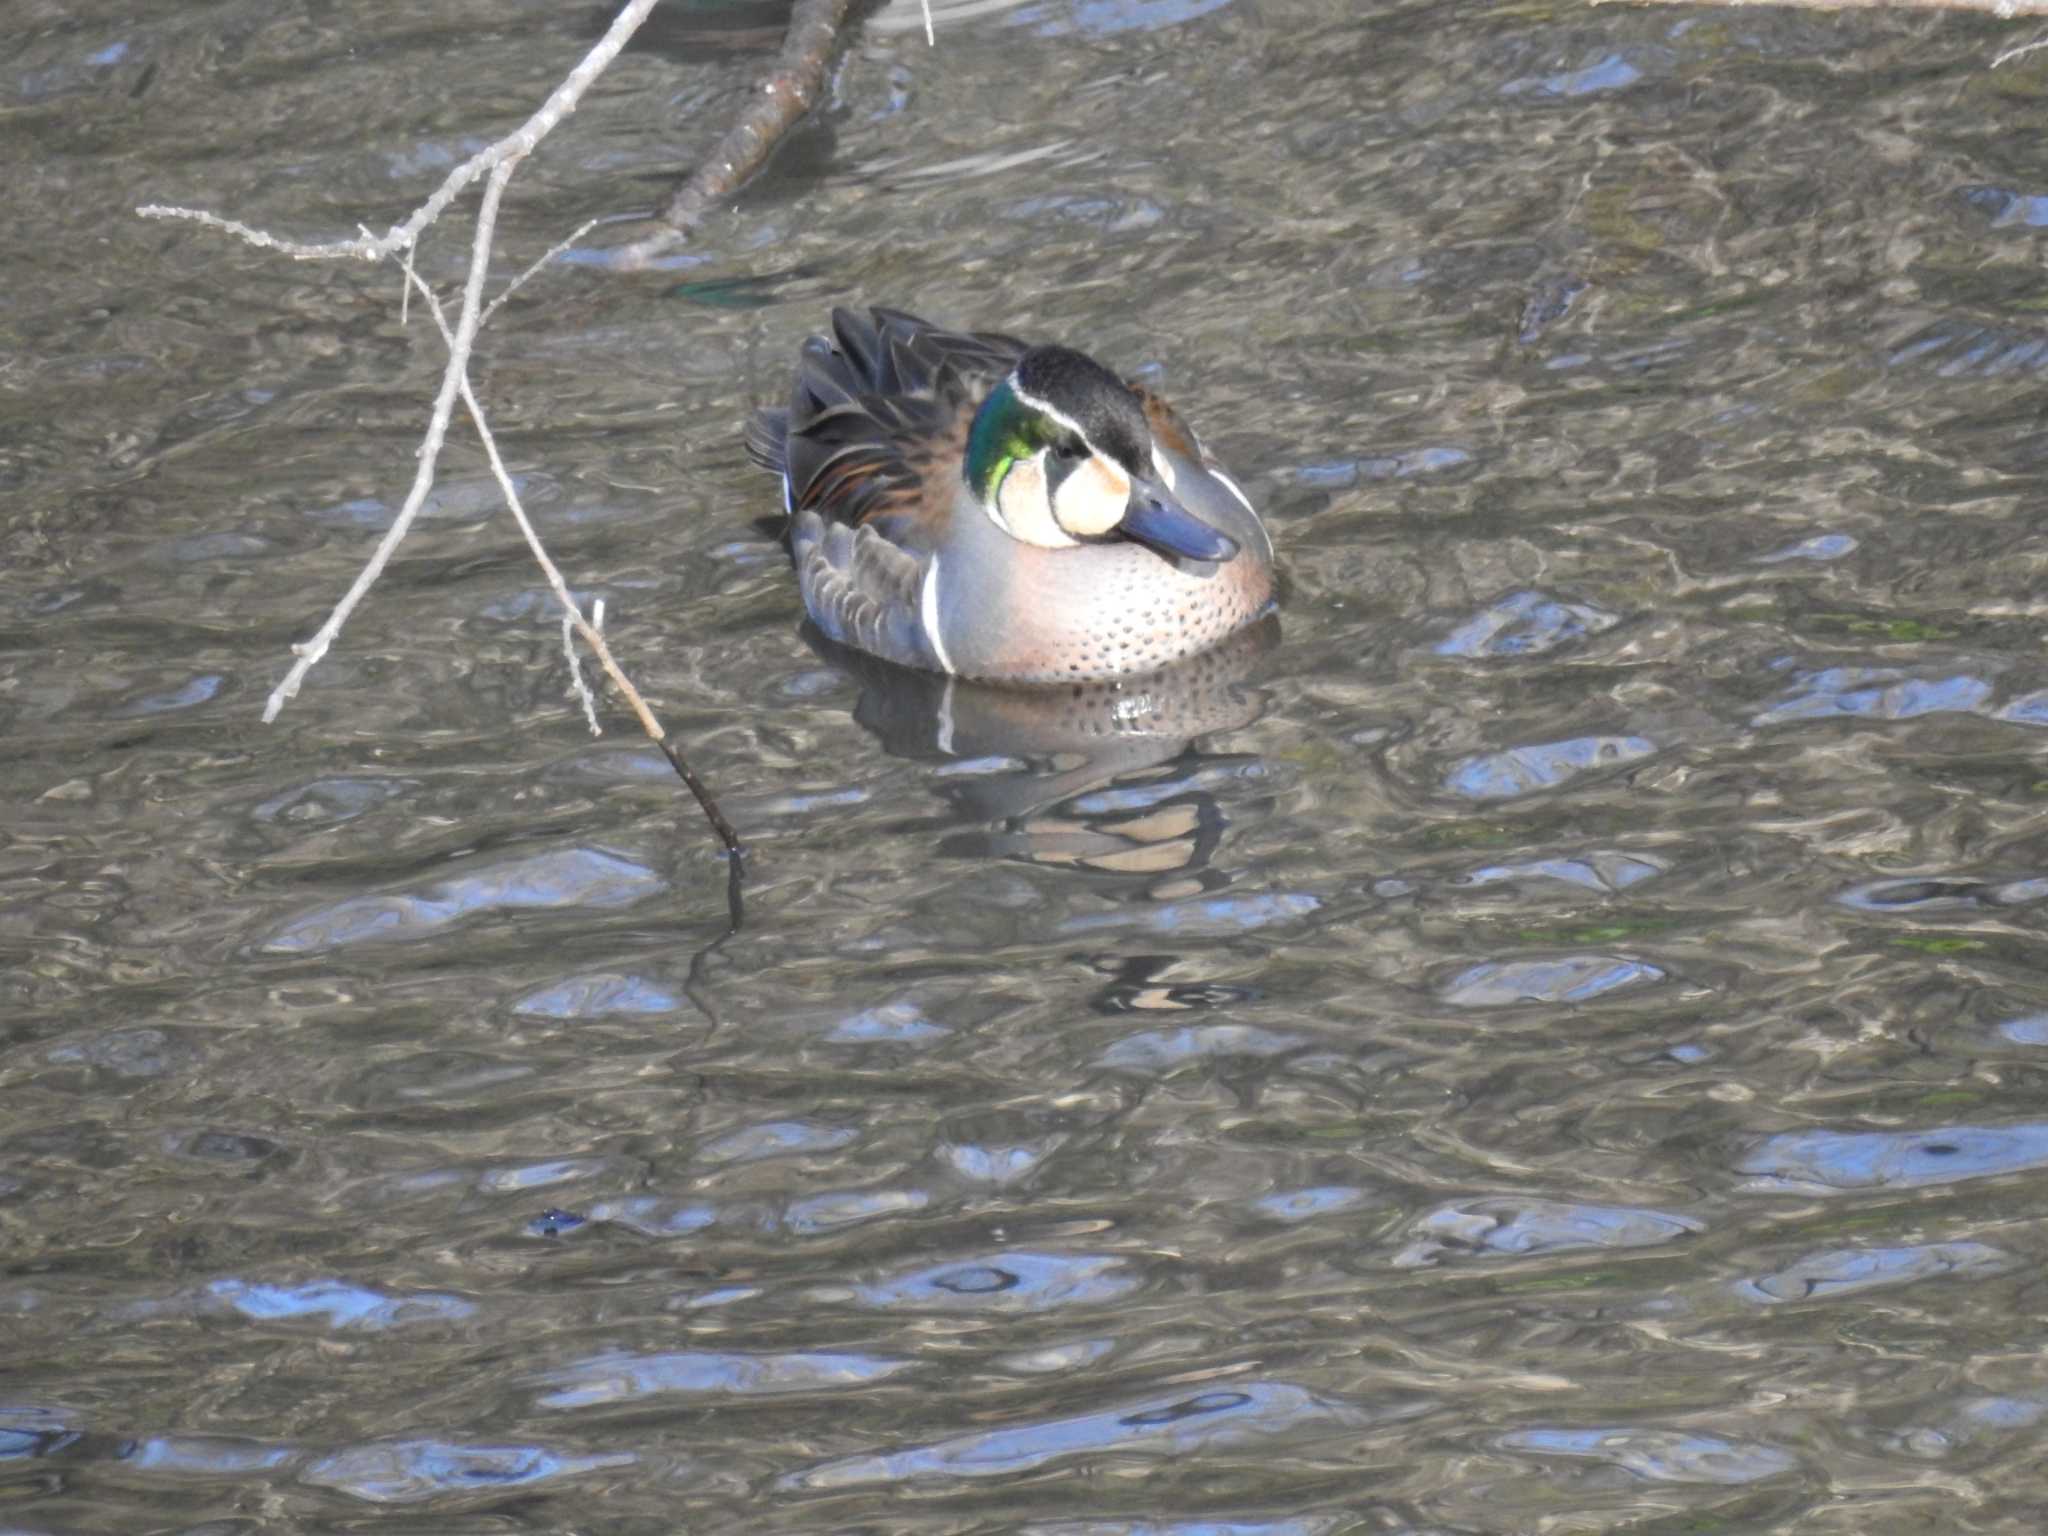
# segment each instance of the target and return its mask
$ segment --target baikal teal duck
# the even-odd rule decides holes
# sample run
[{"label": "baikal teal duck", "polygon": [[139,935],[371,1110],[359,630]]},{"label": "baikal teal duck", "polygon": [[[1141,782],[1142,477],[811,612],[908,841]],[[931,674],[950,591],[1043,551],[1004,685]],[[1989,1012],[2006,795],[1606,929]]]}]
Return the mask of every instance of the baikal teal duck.
[{"label": "baikal teal duck", "polygon": [[1002,334],[952,332],[902,312],[834,310],[831,336],[813,335],[801,347],[790,405],[758,411],[746,434],[750,457],[783,479],[794,563],[805,608],[828,638],[897,663],[964,678],[1022,684],[1094,681],[1148,673],[1211,647],[1267,612],[1273,601],[1272,543],[1248,499],[1167,403],[1065,345],[1032,345]]}]

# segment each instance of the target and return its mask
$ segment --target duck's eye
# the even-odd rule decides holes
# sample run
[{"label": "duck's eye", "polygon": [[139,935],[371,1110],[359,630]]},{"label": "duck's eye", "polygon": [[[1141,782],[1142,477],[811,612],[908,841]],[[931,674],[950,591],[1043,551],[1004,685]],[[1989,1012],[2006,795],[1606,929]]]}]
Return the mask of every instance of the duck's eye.
[{"label": "duck's eye", "polygon": [[1073,465],[1088,457],[1090,452],[1084,444],[1077,440],[1053,445],[1051,452],[1053,458],[1066,465]]}]

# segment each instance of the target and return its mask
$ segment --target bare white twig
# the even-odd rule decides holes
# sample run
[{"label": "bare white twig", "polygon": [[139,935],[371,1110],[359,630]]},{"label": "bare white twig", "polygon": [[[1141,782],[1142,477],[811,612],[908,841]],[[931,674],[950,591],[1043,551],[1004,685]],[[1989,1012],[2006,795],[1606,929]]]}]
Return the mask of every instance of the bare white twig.
[{"label": "bare white twig", "polygon": [[[180,219],[223,230],[251,244],[305,260],[399,255],[404,293],[420,292],[447,344],[449,357],[417,458],[414,481],[394,521],[349,589],[311,639],[293,647],[297,659],[264,705],[263,720],[272,722],[326,653],[361,599],[380,576],[422,508],[431,488],[456,396],[464,401],[513,516],[576,633],[581,636],[642,726],[688,787],[732,858],[727,897],[735,931],[740,917],[739,837],[614,658],[601,632],[603,604],[595,604],[596,624],[585,620],[524,511],[467,375],[477,330],[514,290],[589,230],[588,223],[519,275],[487,309],[481,303],[497,216],[508,181],[519,163],[575,106],[657,1],[628,0],[610,28],[525,124],[455,170],[409,220],[376,238],[365,227],[354,241],[314,243],[290,241],[206,211],[151,204],[137,210],[142,217]],[[414,268],[413,255],[419,236],[462,189],[481,175],[485,180],[457,322],[451,331],[439,299]],[[594,732],[597,728],[594,701],[584,684],[571,653],[571,668]]]},{"label": "bare white twig", "polygon": [[590,85],[614,59],[657,0],[629,0],[608,30],[526,123],[451,171],[434,193],[401,225],[396,225],[382,237],[361,236],[349,241],[301,242],[287,240],[202,210],[158,204],[143,205],[135,211],[144,218],[187,220],[230,233],[259,248],[276,250],[299,260],[359,258],[371,261],[410,247],[461,191],[502,164],[524,158],[572,110]]},{"label": "bare white twig", "polygon": [[[410,277],[412,272],[417,248],[409,245],[400,255],[402,277],[400,287],[401,306],[400,313],[400,327],[404,328],[408,324],[411,293]],[[358,223],[357,227],[360,235],[366,239],[374,238],[366,225]],[[487,322],[490,312],[488,308],[479,324],[479,329]]]},{"label": "bare white twig", "polygon": [[2041,49],[2048,48],[2048,35],[2029,43],[2003,51],[1992,60],[1991,67],[1996,68],[2006,63]]},{"label": "bare white twig", "polygon": [[921,0],[924,25],[927,37],[928,47],[936,48],[933,20],[930,5],[930,0]]},{"label": "bare white twig", "polygon": [[[296,695],[307,672],[322,659],[357,604],[381,574],[390,557],[409,530],[433,483],[435,470],[458,388],[467,394],[467,362],[477,327],[495,219],[504,188],[519,160],[515,157],[499,160],[486,183],[458,322],[449,341],[451,355],[419,452],[414,481],[403,506],[358,577],[311,640],[292,647],[297,657],[286,677],[268,697],[263,714],[264,723],[273,723],[285,703]],[[431,299],[431,291],[408,269],[408,274]]]},{"label": "bare white twig", "polygon": [[[451,333],[440,301],[415,273],[411,279],[426,304],[450,350],[450,370],[511,514],[565,615],[640,722],[644,732],[658,744],[664,741],[667,733],[614,658],[601,631],[602,604],[597,605],[598,624],[585,620],[561,573],[541,541],[521,501],[466,373],[466,349],[458,372],[456,351],[461,334],[459,326]],[[486,237],[480,220],[479,240]],[[465,290],[465,306],[470,294]]]},{"label": "bare white twig", "polygon": [[[487,314],[480,305],[497,210],[513,168],[567,115],[624,45],[657,0],[629,0],[608,30],[525,124],[455,169],[407,221],[378,238],[364,228],[353,241],[297,243],[207,211],[152,204],[137,209],[142,217],[182,219],[227,232],[258,248],[276,250],[301,260],[400,255],[404,283],[401,320],[413,288],[433,297],[414,269],[412,257],[418,237],[460,191],[479,176],[487,177],[458,324],[449,340],[450,358],[421,447],[414,481],[401,510],[354,583],[313,638],[293,647],[297,658],[286,677],[268,697],[262,718],[270,723],[298,691],[308,671],[322,659],[357,604],[380,575],[414,521],[429,491],[457,392],[475,409],[467,380],[467,364],[476,333]],[[536,270],[589,229],[587,225],[514,280],[491,306],[491,312]]]},{"label": "bare white twig", "polygon": [[492,317],[520,287],[575,244],[602,220],[593,217],[580,226],[568,236],[551,248],[514,278],[498,296],[491,301],[484,311],[480,325],[487,325]]},{"label": "bare white twig", "polygon": [[[571,681],[570,692],[582,705],[590,732],[594,737],[603,734],[597,715],[595,699],[581,672],[579,659],[574,645],[576,616],[573,610],[564,613],[562,620],[562,643]],[[590,626],[601,633],[603,621],[604,603],[601,597],[594,601]]]}]

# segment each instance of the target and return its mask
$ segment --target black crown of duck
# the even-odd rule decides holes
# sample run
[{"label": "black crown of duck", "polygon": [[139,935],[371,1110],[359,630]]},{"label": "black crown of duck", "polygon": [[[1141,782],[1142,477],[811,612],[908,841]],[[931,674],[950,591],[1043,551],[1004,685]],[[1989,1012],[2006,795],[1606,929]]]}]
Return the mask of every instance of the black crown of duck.
[{"label": "black crown of duck", "polygon": [[972,678],[1023,683],[1097,680],[1146,673],[1211,646],[1259,616],[1272,602],[1272,545],[1248,500],[1167,404],[1076,350],[989,333],[952,332],[896,310],[833,311],[831,337],[811,336],[801,348],[790,406],[759,411],[746,434],[750,456],[783,479],[800,592],[813,621],[831,639],[909,666]]}]

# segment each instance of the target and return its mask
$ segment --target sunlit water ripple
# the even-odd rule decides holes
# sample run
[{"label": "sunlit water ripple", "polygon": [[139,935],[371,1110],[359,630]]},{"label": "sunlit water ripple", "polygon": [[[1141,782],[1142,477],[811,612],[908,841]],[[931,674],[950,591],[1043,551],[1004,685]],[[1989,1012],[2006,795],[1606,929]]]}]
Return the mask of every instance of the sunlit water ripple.
[{"label": "sunlit water ripple", "polygon": [[[384,225],[529,106],[594,35],[598,13],[548,6],[126,8],[31,2],[9,15],[0,105],[13,201],[0,320],[0,720],[9,816],[0,854],[0,1231],[0,1480],[10,1529],[1062,1532],[2034,1531],[2047,1501],[2048,1372],[2033,1339],[2048,1181],[2043,555],[2047,51],[1989,69],[2016,29],[1928,15],[1360,6],[1323,0],[936,0],[879,7],[770,171],[655,277],[608,277],[583,255],[531,283],[487,334],[475,373],[544,535],[751,844],[744,925],[726,937],[725,863],[662,759],[624,726],[592,742],[563,674],[558,626],[476,455],[458,445],[406,550],[277,726],[259,705],[401,501],[440,348],[389,272],[287,263],[123,214],[152,198],[203,204],[309,236]],[[1022,698],[878,669],[809,635],[737,432],[832,303],[867,300],[1081,344],[1174,397],[1269,515],[1287,583],[1278,623],[1145,687]],[[504,276],[592,216],[641,209],[748,96],[786,6],[674,6],[513,183]],[[420,256],[445,291],[462,264],[452,232]]]}]

